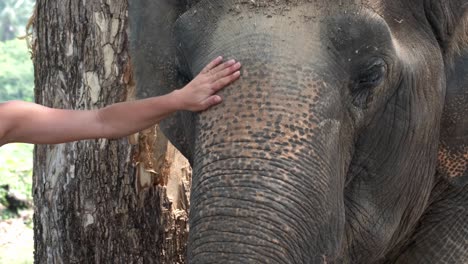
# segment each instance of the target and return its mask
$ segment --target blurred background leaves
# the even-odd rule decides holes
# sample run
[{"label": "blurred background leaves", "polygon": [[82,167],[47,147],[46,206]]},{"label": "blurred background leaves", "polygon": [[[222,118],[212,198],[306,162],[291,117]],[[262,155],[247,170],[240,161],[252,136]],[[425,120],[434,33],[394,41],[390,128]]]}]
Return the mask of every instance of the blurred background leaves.
[{"label": "blurred background leaves", "polygon": [[[10,205],[7,198],[14,197],[32,201],[32,169],[33,145],[23,144],[9,144],[0,147],[0,263],[10,263],[14,264],[25,263],[33,263],[33,242],[32,219],[32,208],[15,212],[7,209]],[[31,0],[0,0],[0,103],[5,101],[14,100],[34,101],[34,82],[33,67],[26,40],[20,38],[26,36],[26,26],[32,14],[35,2]],[[8,186],[8,190],[2,187]]]},{"label": "blurred background leaves", "polygon": [[34,1],[30,0],[1,0],[0,3],[0,102],[11,100],[20,100],[33,101],[33,89],[34,85],[33,72],[33,68],[26,41],[18,38],[26,35],[26,26],[31,16],[34,5]]},{"label": "blurred background leaves", "polygon": [[14,39],[0,42],[0,101],[17,100],[33,101],[34,86],[33,67],[28,50],[26,40]]},{"label": "blurred background leaves", "polygon": [[24,36],[26,32],[25,28],[28,21],[31,16],[35,1],[31,0],[2,0],[0,3],[0,41],[6,41],[14,39],[20,36]]}]

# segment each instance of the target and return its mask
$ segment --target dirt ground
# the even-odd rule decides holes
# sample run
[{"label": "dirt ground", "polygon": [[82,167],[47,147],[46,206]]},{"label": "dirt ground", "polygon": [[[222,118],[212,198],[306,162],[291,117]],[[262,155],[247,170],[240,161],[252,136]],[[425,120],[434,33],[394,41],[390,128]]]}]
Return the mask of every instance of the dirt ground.
[{"label": "dirt ground", "polygon": [[[32,209],[20,212],[20,217],[12,218],[5,220],[0,220],[0,264],[26,264],[33,263],[33,249],[34,251],[33,238],[32,219],[33,213]],[[0,215],[4,209],[0,206]]]}]

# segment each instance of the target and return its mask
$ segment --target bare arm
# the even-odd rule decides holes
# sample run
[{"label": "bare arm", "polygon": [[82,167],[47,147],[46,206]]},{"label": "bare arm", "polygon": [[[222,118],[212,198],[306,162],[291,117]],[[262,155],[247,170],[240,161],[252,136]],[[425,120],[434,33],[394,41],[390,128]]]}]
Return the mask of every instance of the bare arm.
[{"label": "bare arm", "polygon": [[174,112],[180,110],[199,111],[204,110],[222,101],[220,97],[214,94],[218,91],[238,78],[240,74],[239,72],[240,64],[233,61],[229,61],[221,64],[223,58],[219,57],[209,64],[199,75],[183,88],[166,95],[130,102],[117,103],[98,110],[85,110],[81,111],[54,109],[27,102],[15,101],[0,104],[0,146],[7,143],[18,142],[41,144],[52,144],[92,138],[116,138],[128,135],[149,127]]}]

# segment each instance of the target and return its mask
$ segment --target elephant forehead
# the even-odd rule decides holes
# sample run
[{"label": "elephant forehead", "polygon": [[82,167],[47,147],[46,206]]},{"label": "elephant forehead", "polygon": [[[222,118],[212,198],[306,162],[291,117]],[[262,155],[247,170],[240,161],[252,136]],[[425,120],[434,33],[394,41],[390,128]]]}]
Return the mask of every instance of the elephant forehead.
[{"label": "elephant forehead", "polygon": [[[297,59],[306,59],[308,55],[307,53],[320,47],[319,24],[311,24],[304,27],[304,16],[299,15],[289,16],[286,18],[246,15],[241,18],[231,15],[219,16],[214,20],[204,20],[203,16],[199,17],[196,12],[194,16],[183,21],[179,21],[176,27],[176,36],[181,50],[188,63],[192,63],[191,67],[194,72],[201,70],[202,66],[207,63],[210,58],[221,52],[234,56],[238,55],[239,51],[249,50],[254,54],[262,54],[274,51],[276,55],[294,57]],[[300,17],[302,21],[292,21]]]},{"label": "elephant forehead", "polygon": [[[253,56],[260,55],[264,56],[273,53],[279,56],[284,56],[301,64],[305,64],[318,59],[331,61],[335,59],[327,56],[345,56],[354,55],[356,50],[361,51],[360,56],[368,51],[392,48],[392,41],[390,31],[384,20],[372,11],[362,7],[338,5],[334,8],[325,9],[314,3],[307,3],[300,5],[293,5],[278,9],[271,8],[265,11],[243,7],[236,11],[234,7],[225,4],[209,5],[197,5],[183,15],[176,23],[175,32],[179,48],[188,67],[194,73],[198,73],[210,59],[220,53],[235,57],[249,50]],[[350,48],[348,54],[343,54],[342,50]],[[333,54],[334,49],[338,49],[338,53]]]}]

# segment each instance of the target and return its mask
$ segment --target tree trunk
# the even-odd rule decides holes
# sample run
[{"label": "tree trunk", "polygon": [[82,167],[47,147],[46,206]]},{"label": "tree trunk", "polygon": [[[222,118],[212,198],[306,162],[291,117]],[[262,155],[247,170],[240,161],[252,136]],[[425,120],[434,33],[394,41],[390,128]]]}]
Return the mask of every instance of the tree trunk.
[{"label": "tree trunk", "polygon": [[[35,263],[184,263],[186,235],[188,231],[187,218],[190,169],[188,164],[155,127],[127,139],[111,140],[104,139],[83,141],[66,144],[37,146],[35,150],[33,195],[35,204],[34,228],[35,240]],[[37,103],[56,108],[75,109],[96,109],[118,101],[132,100],[135,86],[132,79],[132,70],[128,50],[127,23],[127,0],[90,0],[56,1],[38,0],[32,22],[34,30],[32,48],[35,71],[35,97]]]}]

